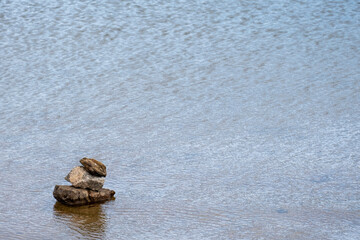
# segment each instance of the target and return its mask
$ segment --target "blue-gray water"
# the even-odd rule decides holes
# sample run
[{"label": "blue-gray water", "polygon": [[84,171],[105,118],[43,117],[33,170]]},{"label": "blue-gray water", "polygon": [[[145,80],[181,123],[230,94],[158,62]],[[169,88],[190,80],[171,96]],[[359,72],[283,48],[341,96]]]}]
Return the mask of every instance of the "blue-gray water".
[{"label": "blue-gray water", "polygon": [[[360,239],[360,1],[284,0],[166,1],[159,0],[105,1],[22,1],[0,0],[0,239],[284,239]],[[96,158],[107,165],[108,174],[104,187],[116,190],[116,200],[100,205],[70,209],[56,203],[51,193],[55,184],[67,184],[64,178],[82,157]]]}]

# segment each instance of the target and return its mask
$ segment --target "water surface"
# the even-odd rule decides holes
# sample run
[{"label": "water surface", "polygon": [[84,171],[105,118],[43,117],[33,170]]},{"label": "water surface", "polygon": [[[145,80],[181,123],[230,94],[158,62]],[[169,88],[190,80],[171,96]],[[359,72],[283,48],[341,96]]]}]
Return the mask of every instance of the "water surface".
[{"label": "water surface", "polygon": [[[357,239],[360,235],[360,23],[360,5],[358,1],[289,1],[285,0],[165,1],[158,0],[146,1],[21,1],[1,0],[0,5],[0,180],[0,239]],[[55,184],[67,184],[64,178],[82,157],[96,158],[107,165],[108,174],[104,187],[116,190],[116,200],[100,205],[71,208],[58,204],[51,195]]]}]

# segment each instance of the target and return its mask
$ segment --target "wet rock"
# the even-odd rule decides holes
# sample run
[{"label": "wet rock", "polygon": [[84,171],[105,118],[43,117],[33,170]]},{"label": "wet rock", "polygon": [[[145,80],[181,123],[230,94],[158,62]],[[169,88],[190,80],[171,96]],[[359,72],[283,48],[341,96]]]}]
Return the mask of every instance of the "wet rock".
[{"label": "wet rock", "polygon": [[70,172],[65,178],[65,180],[69,181],[74,187],[86,189],[95,190],[100,190],[103,186],[106,178],[94,176],[90,174],[86,171],[84,167],[80,166],[77,167],[73,168]]},{"label": "wet rock", "polygon": [[94,159],[84,158],[79,161],[84,166],[78,166],[72,169],[69,174],[65,178],[65,180],[69,181],[73,186],[60,185],[56,185],[52,195],[61,203],[72,206],[77,206],[89,204],[102,202],[114,199],[115,192],[112,190],[102,188],[104,184],[105,180],[106,172],[106,166],[100,162]]},{"label": "wet rock", "polygon": [[112,190],[106,189],[100,189],[99,191],[95,191],[86,189],[76,188],[73,186],[60,185],[56,185],[53,192],[53,197],[54,195],[55,199],[62,203],[66,205],[74,206],[85,205],[87,204],[103,202],[114,199],[113,195],[116,193]]},{"label": "wet rock", "polygon": [[80,160],[80,162],[89,173],[96,176],[106,177],[106,166],[102,163],[94,159],[86,158],[84,158]]}]

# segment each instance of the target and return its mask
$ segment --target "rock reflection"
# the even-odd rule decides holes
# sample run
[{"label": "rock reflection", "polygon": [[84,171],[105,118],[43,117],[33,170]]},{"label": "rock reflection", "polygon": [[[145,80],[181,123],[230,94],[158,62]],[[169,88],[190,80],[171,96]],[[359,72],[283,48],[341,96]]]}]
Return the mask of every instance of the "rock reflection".
[{"label": "rock reflection", "polygon": [[106,216],[102,208],[101,204],[96,204],[77,207],[72,207],[64,205],[58,202],[56,202],[54,206],[54,215],[56,220],[60,222],[64,223],[72,230],[82,235],[82,237],[89,238],[101,239],[105,237]]}]

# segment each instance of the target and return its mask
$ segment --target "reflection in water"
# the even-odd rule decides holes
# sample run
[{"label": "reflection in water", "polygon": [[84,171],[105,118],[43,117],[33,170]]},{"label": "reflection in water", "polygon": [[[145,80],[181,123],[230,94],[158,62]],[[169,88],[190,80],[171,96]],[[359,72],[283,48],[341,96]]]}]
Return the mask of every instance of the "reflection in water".
[{"label": "reflection in water", "polygon": [[70,207],[62,204],[58,202],[56,202],[53,209],[54,211],[54,216],[57,222],[66,223],[70,229],[79,233],[84,237],[93,238],[99,239],[104,237],[105,233],[105,227],[106,217],[103,211],[101,204],[96,204],[77,207]]}]

